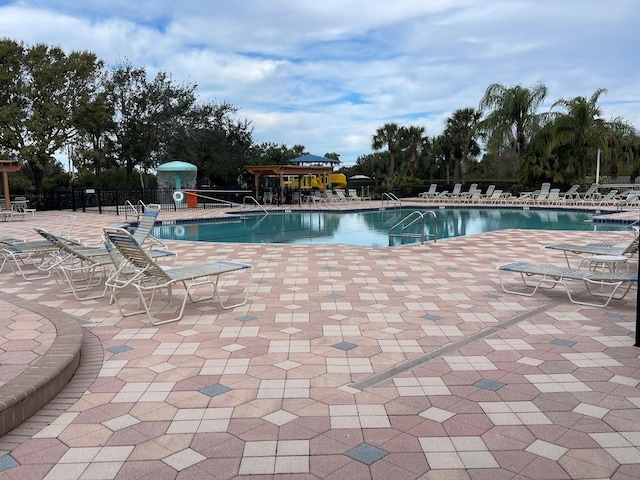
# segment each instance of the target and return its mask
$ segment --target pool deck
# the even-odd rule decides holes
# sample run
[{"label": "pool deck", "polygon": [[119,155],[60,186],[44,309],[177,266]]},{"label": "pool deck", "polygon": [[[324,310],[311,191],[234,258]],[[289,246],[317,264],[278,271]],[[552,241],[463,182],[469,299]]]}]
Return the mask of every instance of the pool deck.
[{"label": "pool deck", "polygon": [[[559,287],[527,298],[502,292],[495,266],[515,261],[563,263],[565,258],[544,252],[543,245],[558,242],[584,243],[602,237],[603,232],[507,230],[417,245],[383,248],[330,245],[216,244],[168,242],[182,266],[222,259],[252,263],[255,268],[248,304],[226,311],[216,303],[188,304],[182,321],[153,327],[143,315],[122,318],[107,298],[79,302],[50,279],[25,281],[5,266],[0,275],[0,397],[21,388],[28,394],[47,377],[62,391],[37,413],[0,438],[0,480],[208,479],[474,479],[640,479],[640,348],[635,347],[636,289],[602,309],[573,304]],[[108,214],[37,211],[35,220],[0,222],[0,235],[37,239],[33,226],[56,232],[67,215],[76,214],[75,236],[97,244],[103,227],[122,223],[125,217]],[[223,212],[210,210],[161,211],[160,220],[212,217]],[[382,206],[378,201],[328,205],[333,210]],[[638,219],[637,209],[615,214],[618,218]],[[606,232],[628,243],[632,232]],[[426,205],[416,200],[402,205]]]}]

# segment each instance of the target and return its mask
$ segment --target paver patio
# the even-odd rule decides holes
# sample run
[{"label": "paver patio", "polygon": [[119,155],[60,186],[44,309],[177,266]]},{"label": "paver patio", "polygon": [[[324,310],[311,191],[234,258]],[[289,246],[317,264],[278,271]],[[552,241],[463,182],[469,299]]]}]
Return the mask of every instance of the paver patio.
[{"label": "paver patio", "polygon": [[[50,347],[56,332],[46,313],[50,308],[81,324],[92,347],[83,350],[81,365],[86,386],[61,392],[68,402],[46,420],[36,417],[0,440],[0,478],[25,480],[286,478],[291,479],[640,479],[640,349],[635,347],[636,291],[603,309],[571,304],[560,288],[526,298],[502,292],[494,267],[513,260],[543,262],[547,243],[595,238],[596,232],[508,230],[417,245],[381,249],[335,245],[216,244],[169,242],[181,265],[224,259],[252,263],[255,268],[249,303],[232,310],[222,310],[218,303],[188,304],[182,321],[155,327],[147,323],[144,315],[122,318],[107,298],[81,302],[66,293],[51,279],[24,282],[5,267],[0,275],[0,384],[23,371]],[[54,231],[69,212],[37,212],[35,220],[0,223],[0,236],[22,236],[34,239],[33,225]],[[102,227],[124,221],[111,214],[77,213],[76,236],[98,242]],[[160,220],[187,215],[208,216],[212,212],[161,212]]]}]

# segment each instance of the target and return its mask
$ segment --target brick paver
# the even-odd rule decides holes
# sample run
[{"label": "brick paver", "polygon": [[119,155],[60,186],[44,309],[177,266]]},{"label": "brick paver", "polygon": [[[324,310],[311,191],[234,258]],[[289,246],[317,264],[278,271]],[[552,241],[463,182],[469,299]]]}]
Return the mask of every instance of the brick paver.
[{"label": "brick paver", "polygon": [[[255,270],[248,304],[225,311],[216,303],[188,304],[182,321],[153,327],[142,315],[123,318],[108,298],[81,302],[66,293],[52,279],[25,281],[5,269],[1,272],[0,379],[29,366],[30,355],[46,350],[52,335],[47,320],[11,303],[11,297],[54,308],[77,319],[103,345],[102,369],[65,412],[11,450],[0,452],[0,479],[234,478],[252,474],[280,478],[356,479],[485,478],[640,478],[640,350],[635,346],[636,291],[602,309],[572,304],[559,287],[528,298],[504,293],[498,282],[495,266],[517,260],[542,263],[544,243],[595,238],[595,232],[509,230],[425,244],[381,249],[331,245],[270,245],[169,243],[183,265],[222,259],[253,263]],[[68,212],[36,212],[36,220],[0,223],[0,236],[34,237],[33,225],[54,231]],[[101,227],[122,222],[116,215],[77,214],[75,235],[97,243]],[[207,216],[212,212],[161,212],[160,220],[186,215]],[[23,357],[19,366],[7,361],[17,349]]]}]

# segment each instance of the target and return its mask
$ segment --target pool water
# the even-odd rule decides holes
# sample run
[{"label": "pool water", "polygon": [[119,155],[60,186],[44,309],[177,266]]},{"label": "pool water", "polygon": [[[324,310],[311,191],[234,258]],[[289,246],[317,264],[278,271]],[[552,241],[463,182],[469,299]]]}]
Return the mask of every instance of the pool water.
[{"label": "pool water", "polygon": [[[389,229],[416,209],[391,210],[348,212],[290,212],[265,215],[240,215],[232,220],[157,226],[152,234],[160,239],[214,242],[312,244],[342,244],[381,247],[419,242],[417,238],[389,238]],[[542,210],[488,209],[445,209],[435,211],[437,218],[437,238],[441,239],[507,229],[608,231],[624,229],[622,224],[590,223],[594,214],[582,212]],[[426,214],[424,226],[425,235],[433,234],[433,218]],[[407,233],[418,235],[421,225],[418,221]]]}]

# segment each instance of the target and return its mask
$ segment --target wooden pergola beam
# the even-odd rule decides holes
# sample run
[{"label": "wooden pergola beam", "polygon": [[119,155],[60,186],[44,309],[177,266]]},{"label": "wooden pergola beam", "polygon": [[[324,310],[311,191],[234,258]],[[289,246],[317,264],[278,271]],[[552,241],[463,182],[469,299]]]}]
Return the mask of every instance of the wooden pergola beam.
[{"label": "wooden pergola beam", "polygon": [[3,180],[3,189],[5,204],[5,209],[10,211],[11,205],[10,196],[8,180],[8,173],[12,172],[16,172],[20,170],[21,166],[20,161],[4,160],[0,160],[0,171],[2,172]]}]

